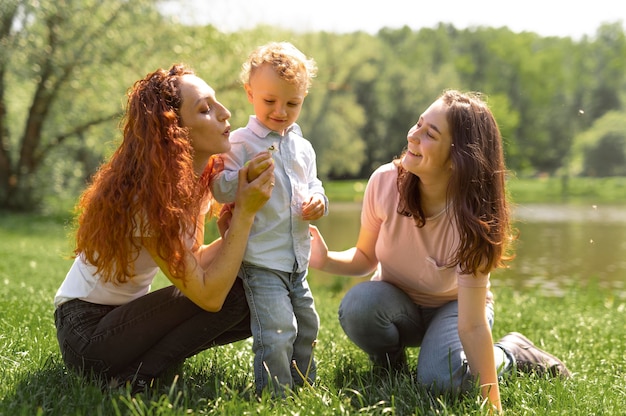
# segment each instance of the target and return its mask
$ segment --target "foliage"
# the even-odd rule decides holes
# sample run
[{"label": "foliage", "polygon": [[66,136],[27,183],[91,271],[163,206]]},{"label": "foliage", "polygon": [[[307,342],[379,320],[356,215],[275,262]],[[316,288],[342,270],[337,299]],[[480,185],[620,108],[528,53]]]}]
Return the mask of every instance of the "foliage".
[{"label": "foliage", "polygon": [[158,14],[149,9],[150,2],[146,0],[131,2],[122,1],[106,2],[91,0],[57,2],[48,0],[30,1],[11,0],[3,3],[3,18],[0,33],[4,56],[0,68],[0,107],[7,110],[0,113],[0,207],[27,208],[38,202],[43,180],[40,168],[53,150],[63,147],[66,161],[88,158],[90,153],[99,151],[94,143],[82,143],[90,127],[115,120],[120,113],[120,101],[125,87],[135,76],[129,68],[145,46],[138,43],[143,37],[139,21],[149,24],[161,20]]},{"label": "foliage", "polygon": [[612,176],[626,176],[626,118],[622,112],[610,111],[594,122],[590,129],[576,136],[572,148],[572,174],[603,177]]},{"label": "foliage", "polygon": [[[572,139],[590,128],[595,121],[614,110],[624,117],[626,88],[626,36],[620,23],[599,26],[596,36],[575,41],[569,38],[542,37],[530,32],[515,33],[506,28],[477,27],[460,30],[449,24],[415,30],[408,28],[384,29],[375,35],[363,33],[298,33],[267,26],[230,34],[222,33],[211,26],[185,26],[158,13],[159,0],[112,1],[82,0],[7,0],[0,5],[0,207],[22,210],[36,209],[52,195],[74,198],[119,140],[118,125],[126,89],[151,70],[185,61],[216,89],[218,98],[232,111],[232,127],[244,126],[251,111],[238,79],[239,67],[253,48],[270,40],[289,40],[318,62],[319,72],[298,122],[318,153],[318,171],[323,179],[365,179],[377,167],[401,153],[406,144],[406,133],[425,108],[446,88],[481,91],[487,97],[502,130],[508,167],[520,175],[568,173],[570,162],[578,164],[572,170],[583,170]],[[604,139],[591,129],[589,134],[604,144],[587,156],[618,155],[624,148],[623,131]],[[620,174],[618,157],[607,174]]]}]

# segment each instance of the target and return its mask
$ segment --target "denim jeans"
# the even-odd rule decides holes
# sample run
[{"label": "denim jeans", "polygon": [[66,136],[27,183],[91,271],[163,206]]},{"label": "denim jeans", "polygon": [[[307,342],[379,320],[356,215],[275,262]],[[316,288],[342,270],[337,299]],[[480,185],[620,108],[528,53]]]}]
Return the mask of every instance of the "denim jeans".
[{"label": "denim jeans", "polygon": [[[313,354],[313,345],[317,338],[319,326],[319,318],[314,305],[314,300],[306,278],[306,272],[283,272],[243,263],[239,275],[243,282],[250,309],[253,339],[254,371],[257,394],[261,394],[262,390],[269,385],[272,393],[284,394],[284,388],[291,388],[295,385],[303,385],[304,381],[301,375],[307,378],[307,382],[312,384],[316,377],[316,366]],[[297,370],[292,365],[293,361],[297,366]]]},{"label": "denim jeans", "polygon": [[251,333],[249,326],[249,311],[241,283],[237,278],[220,312],[206,312],[192,302],[173,286],[155,291],[123,305],[115,306],[95,304],[75,299],[60,305],[55,312],[55,321],[57,336],[63,359],[67,366],[83,374],[94,374],[107,380],[111,378],[127,381],[141,380],[149,381],[160,376],[163,372],[180,364],[187,358],[213,346],[226,344],[249,337]]},{"label": "denim jeans", "polygon": [[[436,390],[459,391],[466,390],[472,386],[473,381],[458,333],[458,301],[453,301],[437,308],[425,308],[415,304],[405,292],[391,284],[381,281],[368,281],[359,284],[350,289],[340,303],[339,320],[348,337],[359,347],[367,353],[375,365],[385,366],[404,356],[405,347],[420,347],[417,368],[417,381]],[[496,365],[500,375],[509,370],[513,364],[510,358],[501,348],[494,346]],[[494,314],[492,305],[485,305],[490,328],[493,324]]]}]

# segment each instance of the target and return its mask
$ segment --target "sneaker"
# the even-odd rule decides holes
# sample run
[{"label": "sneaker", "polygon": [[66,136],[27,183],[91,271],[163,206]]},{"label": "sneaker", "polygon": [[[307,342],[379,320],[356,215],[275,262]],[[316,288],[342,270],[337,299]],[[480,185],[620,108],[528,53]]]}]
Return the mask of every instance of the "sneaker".
[{"label": "sneaker", "polygon": [[512,355],[516,361],[517,370],[527,373],[534,373],[541,375],[547,373],[554,377],[560,377],[567,378],[571,376],[570,372],[562,361],[550,354],[538,348],[528,339],[522,334],[515,332],[511,332],[498,341],[496,345],[500,346]]}]

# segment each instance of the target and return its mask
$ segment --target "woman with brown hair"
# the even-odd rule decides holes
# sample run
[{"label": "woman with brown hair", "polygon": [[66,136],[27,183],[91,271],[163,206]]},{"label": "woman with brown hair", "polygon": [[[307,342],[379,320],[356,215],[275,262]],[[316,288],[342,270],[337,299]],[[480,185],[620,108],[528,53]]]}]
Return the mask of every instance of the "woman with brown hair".
[{"label": "woman with brown hair", "polygon": [[536,347],[520,333],[510,333],[494,345],[491,332],[494,317],[493,298],[490,289],[490,272],[509,260],[508,245],[512,237],[505,184],[506,173],[500,132],[490,109],[478,94],[450,90],[445,92],[418,117],[418,122],[408,131],[406,148],[401,157],[377,169],[372,175],[365,191],[359,236],[355,247],[341,252],[329,251],[317,229],[311,226],[312,242],[311,267],[341,275],[367,275],[374,272],[372,279],[352,287],[343,298],[339,311],[340,322],[348,337],[367,353],[375,366],[391,370],[406,369],[405,347],[420,347],[417,368],[417,382],[436,391],[465,391],[477,383],[484,398],[496,409],[501,410],[498,376],[514,369],[569,376],[569,372],[561,361]]}]

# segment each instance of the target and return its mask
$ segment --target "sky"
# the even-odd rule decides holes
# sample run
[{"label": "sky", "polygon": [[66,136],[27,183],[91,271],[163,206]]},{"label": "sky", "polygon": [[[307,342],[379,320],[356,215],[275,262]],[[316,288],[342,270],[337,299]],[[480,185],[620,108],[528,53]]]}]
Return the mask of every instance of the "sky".
[{"label": "sky", "polygon": [[599,26],[605,23],[620,23],[624,28],[626,23],[626,2],[619,0],[566,1],[560,0],[527,0],[521,1],[491,0],[332,0],[165,0],[162,8],[185,24],[213,25],[223,32],[230,32],[250,28],[260,24],[274,25],[297,31],[327,31],[343,33],[362,31],[374,34],[381,28],[400,28],[406,25],[415,30],[435,27],[440,23],[448,23],[459,29],[481,26],[499,28],[505,26],[515,32],[531,31],[543,36],[571,37],[577,41],[585,35],[594,36]]}]

